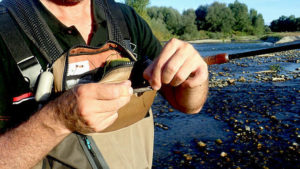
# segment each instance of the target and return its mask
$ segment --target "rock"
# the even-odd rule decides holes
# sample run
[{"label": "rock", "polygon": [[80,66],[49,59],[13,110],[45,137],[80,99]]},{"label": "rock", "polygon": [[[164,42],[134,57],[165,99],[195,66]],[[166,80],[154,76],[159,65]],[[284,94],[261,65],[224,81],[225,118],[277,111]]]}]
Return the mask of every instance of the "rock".
[{"label": "rock", "polygon": [[223,143],[221,139],[219,139],[215,140],[216,145],[217,144],[220,145]]},{"label": "rock", "polygon": [[231,71],[231,69],[227,67],[224,67],[223,70],[224,71],[229,72],[227,71]]},{"label": "rock", "polygon": [[235,83],[235,79],[228,79],[227,82],[229,85],[234,85]]},{"label": "rock", "polygon": [[206,146],[206,144],[204,142],[200,141],[196,143],[198,144],[197,145],[201,148],[207,147]]},{"label": "rock", "polygon": [[270,117],[272,121],[273,120],[277,120],[276,115],[275,117],[274,115]]},{"label": "rock", "polygon": [[259,125],[259,129],[262,130],[265,128],[261,126],[260,127]]},{"label": "rock", "polygon": [[292,145],[296,147],[300,146],[299,145],[299,144],[295,142],[294,141]]},{"label": "rock", "polygon": [[272,70],[268,70],[264,71],[254,72],[257,74],[265,74],[276,73],[276,71]]},{"label": "rock", "polygon": [[184,156],[187,161],[191,161],[193,157],[189,154],[184,154]]},{"label": "rock", "polygon": [[166,127],[166,125],[155,122],[154,125],[165,130],[168,130],[169,129],[167,125]]},{"label": "rock", "polygon": [[249,126],[245,126],[245,130],[247,131],[251,131],[251,130]]},{"label": "rock", "polygon": [[257,144],[257,148],[259,151],[262,147],[262,144],[260,143]]},{"label": "rock", "polygon": [[246,81],[245,77],[241,76],[238,80],[240,82],[246,82]]},{"label": "rock", "polygon": [[274,77],[272,79],[273,82],[285,81],[285,78],[279,77],[280,78]]},{"label": "rock", "polygon": [[226,157],[227,155],[227,153],[225,152],[221,152],[220,156],[222,157]]}]

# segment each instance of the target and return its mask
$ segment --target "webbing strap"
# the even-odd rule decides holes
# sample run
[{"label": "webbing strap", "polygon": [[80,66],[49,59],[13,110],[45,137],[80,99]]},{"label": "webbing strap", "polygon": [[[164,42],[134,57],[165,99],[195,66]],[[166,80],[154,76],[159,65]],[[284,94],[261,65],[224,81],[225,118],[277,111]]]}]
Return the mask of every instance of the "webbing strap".
[{"label": "webbing strap", "polygon": [[[1,16],[0,17],[0,22],[1,24],[0,29],[0,33],[10,52],[12,56],[14,56],[16,63],[18,63],[24,59],[28,57],[32,56],[32,54],[24,40],[23,37],[19,31],[16,27],[12,19],[9,15],[8,12],[3,12]],[[11,48],[17,46],[17,51],[16,48]]]},{"label": "webbing strap", "polygon": [[42,53],[49,63],[53,63],[62,53],[63,51],[56,40],[53,34],[48,32],[51,32],[50,29],[38,11],[33,1],[34,0],[2,0],[2,4],[6,6],[11,14],[12,14],[22,29],[26,34],[31,41],[37,46],[41,53]]},{"label": "webbing strap", "polygon": [[[95,1],[98,6],[102,7],[106,15],[107,22],[109,34],[109,40],[112,40],[117,42],[127,48],[128,46],[128,42],[127,44],[128,39],[130,42],[130,38],[128,30],[124,17],[120,8],[113,0],[97,0]],[[113,14],[112,12],[113,10]]]},{"label": "webbing strap", "polygon": [[[114,12],[110,14],[112,17],[112,23],[115,30],[113,33],[113,36],[117,36],[116,39],[121,39],[121,40],[123,43],[124,47],[128,48],[126,49],[131,49],[130,42],[130,37],[127,23],[125,22],[125,18],[121,10],[121,9],[116,2],[113,1],[115,0],[105,0],[107,4],[108,10],[109,12],[113,11]],[[119,34],[123,36],[119,38]]]},{"label": "webbing strap", "polygon": [[5,8],[0,5],[1,10],[0,21],[1,24],[0,29],[0,34],[4,41],[9,51],[13,57],[26,81],[29,81],[30,85],[30,88],[33,88],[35,84],[37,78],[42,68],[41,67],[37,59],[33,56],[24,39],[13,20]]},{"label": "webbing strap", "polygon": [[[121,9],[116,2],[113,1],[115,0],[105,0],[107,1],[108,11],[113,11],[113,13],[111,13],[111,15],[113,19],[115,25],[114,25],[118,30],[119,28],[122,35],[124,40],[130,40],[130,37],[127,24],[125,21],[125,18],[121,10]],[[123,29],[120,29],[121,28]]]}]

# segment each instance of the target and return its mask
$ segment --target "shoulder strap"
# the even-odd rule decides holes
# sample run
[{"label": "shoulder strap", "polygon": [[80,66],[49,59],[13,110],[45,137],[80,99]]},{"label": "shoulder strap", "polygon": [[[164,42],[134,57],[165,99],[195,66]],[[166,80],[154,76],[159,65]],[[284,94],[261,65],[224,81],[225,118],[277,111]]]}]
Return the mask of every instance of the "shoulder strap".
[{"label": "shoulder strap", "polygon": [[63,51],[59,45],[53,34],[51,33],[50,29],[38,11],[35,4],[34,0],[2,0],[2,4],[7,7],[8,10],[25,33],[30,40],[37,46],[41,53],[42,53],[49,63],[53,63],[62,53]]},{"label": "shoulder strap", "polygon": [[[30,87],[31,88],[33,88],[35,84],[37,78],[42,68],[37,59],[33,56],[24,39],[13,20],[9,14],[6,8],[0,5],[0,34],[4,41],[9,51],[13,57],[26,81],[29,81]],[[17,46],[18,50],[15,50]]]},{"label": "shoulder strap", "polygon": [[126,22],[123,14],[120,7],[119,6],[114,0],[96,0],[96,4],[104,9],[106,16],[109,34],[109,39],[118,42],[128,49],[131,49],[130,44],[130,37],[127,24]]}]

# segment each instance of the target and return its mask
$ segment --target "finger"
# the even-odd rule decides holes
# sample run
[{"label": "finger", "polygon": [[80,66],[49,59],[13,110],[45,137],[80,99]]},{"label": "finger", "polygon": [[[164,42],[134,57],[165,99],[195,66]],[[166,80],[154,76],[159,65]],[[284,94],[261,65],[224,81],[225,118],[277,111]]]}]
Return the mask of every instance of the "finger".
[{"label": "finger", "polygon": [[165,65],[167,62],[173,55],[177,50],[181,42],[181,41],[175,39],[171,39],[165,46],[159,56],[154,62],[153,68],[151,76],[151,80],[149,82],[154,90],[159,90],[161,86],[161,82],[162,76],[161,77],[162,70]]},{"label": "finger", "polygon": [[92,117],[88,118],[86,121],[87,126],[88,126],[94,130],[94,131],[99,132],[103,130],[112,124],[118,117],[118,113],[116,112],[107,112],[105,113],[97,114]]},{"label": "finger", "polygon": [[[185,46],[176,51],[173,55],[165,65],[162,72],[162,83],[167,84],[168,84],[172,81],[174,77],[178,72],[180,68],[184,65],[188,58],[189,58],[189,60],[193,58],[189,56],[193,56],[194,53],[193,50],[188,47],[184,47],[187,46],[186,45],[182,45]],[[186,68],[189,68],[187,65]]]},{"label": "finger", "polygon": [[202,63],[204,64],[202,64],[197,68],[195,72],[192,73],[186,81],[182,84],[184,87],[188,87],[192,88],[202,85],[208,78],[208,73],[207,64],[203,62]]},{"label": "finger", "polygon": [[196,58],[192,59],[185,60],[187,61],[182,65],[178,71],[174,76],[171,82],[170,83],[171,86],[178,86],[182,84],[182,83],[188,79],[188,78],[192,73],[192,72],[196,71],[196,70],[199,65],[198,61],[200,60]]},{"label": "finger", "polygon": [[152,76],[152,73],[154,65],[154,62],[151,64],[144,70],[143,75],[144,79],[148,80],[149,82],[149,84]]},{"label": "finger", "polygon": [[116,121],[118,117],[118,113],[116,112],[113,113],[113,114],[103,119],[101,118],[97,118],[97,123],[96,132],[100,132],[102,131],[113,124]]},{"label": "finger", "polygon": [[129,96],[125,96],[127,97],[121,97],[117,99],[109,100],[87,100],[78,103],[78,110],[82,116],[87,116],[94,115],[95,113],[108,112],[114,112],[118,111],[118,110],[129,102],[131,97]]},{"label": "finger", "polygon": [[119,83],[91,83],[83,85],[78,86],[77,90],[76,88],[75,90],[77,97],[92,98],[100,100],[109,100],[116,99],[123,96],[128,96],[132,95],[133,91],[132,87],[131,86],[131,82],[129,80]]}]

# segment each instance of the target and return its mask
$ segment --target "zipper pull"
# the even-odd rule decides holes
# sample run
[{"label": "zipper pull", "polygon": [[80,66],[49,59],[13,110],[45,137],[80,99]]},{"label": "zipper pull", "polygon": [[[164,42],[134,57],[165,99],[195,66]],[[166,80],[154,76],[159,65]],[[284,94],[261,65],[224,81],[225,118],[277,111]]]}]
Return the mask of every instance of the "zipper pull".
[{"label": "zipper pull", "polygon": [[91,154],[95,157],[96,156],[94,151],[93,150],[91,146],[91,144],[87,137],[85,136],[83,136],[83,138],[87,147]]},{"label": "zipper pull", "polygon": [[40,75],[38,84],[35,96],[35,100],[38,102],[43,102],[48,100],[51,94],[53,85],[54,77],[51,71],[51,67],[52,66],[48,65],[46,71],[42,72]]}]

